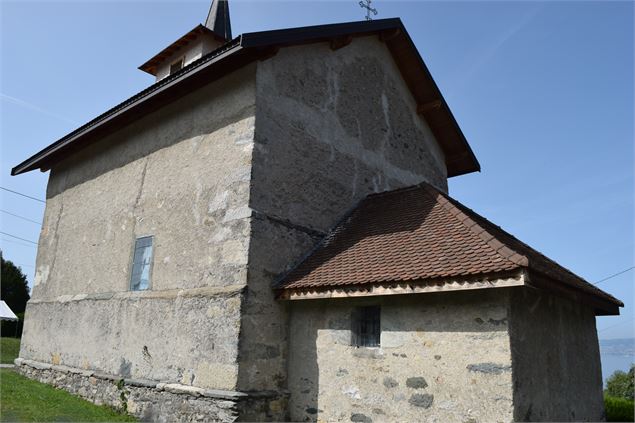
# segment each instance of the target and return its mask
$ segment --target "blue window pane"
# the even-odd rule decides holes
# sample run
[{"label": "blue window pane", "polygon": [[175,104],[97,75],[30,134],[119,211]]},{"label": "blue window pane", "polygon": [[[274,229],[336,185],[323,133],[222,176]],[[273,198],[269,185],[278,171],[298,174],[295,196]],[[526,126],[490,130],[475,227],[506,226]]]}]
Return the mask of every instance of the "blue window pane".
[{"label": "blue window pane", "polygon": [[152,260],[152,247],[153,237],[143,237],[136,240],[133,256],[133,260],[131,272],[131,279],[130,286],[131,290],[145,290],[149,288],[150,284],[150,272]]}]

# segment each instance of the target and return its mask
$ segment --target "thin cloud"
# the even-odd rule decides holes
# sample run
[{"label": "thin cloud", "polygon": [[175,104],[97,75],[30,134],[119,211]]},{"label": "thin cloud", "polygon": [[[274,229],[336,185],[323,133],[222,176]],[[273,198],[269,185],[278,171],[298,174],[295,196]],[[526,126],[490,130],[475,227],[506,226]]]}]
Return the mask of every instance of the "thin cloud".
[{"label": "thin cloud", "polygon": [[41,108],[33,104],[23,100],[7,95],[3,93],[0,93],[0,98],[10,103],[41,113],[72,124],[77,124],[77,122],[73,120]]},{"label": "thin cloud", "polygon": [[543,8],[539,7],[526,15],[512,25],[495,40],[485,49],[477,55],[477,59],[461,71],[459,79],[454,83],[448,93],[448,97],[452,97],[454,93],[461,91],[463,86],[468,83],[471,78],[488,62],[499,52],[503,45],[507,43],[511,39],[532,21]]}]

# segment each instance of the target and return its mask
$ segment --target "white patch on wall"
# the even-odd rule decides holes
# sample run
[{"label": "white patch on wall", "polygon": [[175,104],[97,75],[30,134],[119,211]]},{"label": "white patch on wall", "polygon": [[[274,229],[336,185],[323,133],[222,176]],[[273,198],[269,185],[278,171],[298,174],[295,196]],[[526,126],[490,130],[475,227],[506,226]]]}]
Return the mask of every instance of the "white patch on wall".
[{"label": "white patch on wall", "polygon": [[226,208],[227,204],[228,196],[228,191],[223,191],[215,196],[210,202],[208,206],[208,214],[211,214],[216,211],[222,209]]},{"label": "white patch on wall", "polygon": [[361,399],[361,395],[359,390],[356,386],[352,386],[346,387],[346,386],[342,388],[342,393],[347,396],[348,396],[353,399]]},{"label": "white patch on wall", "polygon": [[43,266],[39,266],[37,270],[34,279],[34,286],[36,286],[40,284],[40,283],[45,284],[46,284],[49,274],[49,267],[50,266],[47,265]]}]

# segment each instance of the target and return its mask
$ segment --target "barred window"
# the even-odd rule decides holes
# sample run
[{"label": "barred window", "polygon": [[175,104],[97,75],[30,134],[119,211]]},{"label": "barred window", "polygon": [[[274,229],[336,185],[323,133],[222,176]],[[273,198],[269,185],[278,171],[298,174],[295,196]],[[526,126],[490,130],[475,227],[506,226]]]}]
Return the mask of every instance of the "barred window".
[{"label": "barred window", "polygon": [[133,260],[131,272],[130,289],[134,291],[143,290],[147,290],[150,285],[150,270],[151,272],[153,237],[151,236],[136,238],[136,240],[133,255]]},{"label": "barred window", "polygon": [[366,306],[356,308],[354,312],[352,321],[353,321],[352,335],[353,345],[359,347],[380,347],[380,333],[381,335],[380,318],[381,310],[380,306]]}]

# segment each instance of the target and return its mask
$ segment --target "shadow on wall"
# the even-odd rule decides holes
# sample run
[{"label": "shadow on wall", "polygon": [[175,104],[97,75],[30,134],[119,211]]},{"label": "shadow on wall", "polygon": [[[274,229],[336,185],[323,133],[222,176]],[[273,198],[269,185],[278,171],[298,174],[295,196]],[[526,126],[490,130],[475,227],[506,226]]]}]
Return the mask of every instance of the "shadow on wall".
[{"label": "shadow on wall", "polygon": [[[289,389],[291,393],[289,408],[291,421],[337,420],[365,422],[387,420],[450,416],[446,412],[435,408],[448,388],[468,391],[466,397],[481,398],[478,403],[483,403],[480,383],[483,377],[494,395],[507,399],[509,404],[497,400],[501,409],[499,416],[511,412],[511,354],[509,350],[507,311],[508,289],[496,289],[488,292],[478,291],[391,296],[370,298],[296,301],[290,303]],[[359,348],[352,346],[352,316],[356,306],[381,305],[381,348]],[[459,412],[467,413],[472,404],[458,404]]]},{"label": "shadow on wall", "polygon": [[[418,190],[411,195],[383,196],[376,197],[373,201],[363,201],[349,216],[345,216],[342,224],[346,226],[345,235],[336,232],[333,236],[336,240],[325,238],[323,242],[323,247],[312,254],[304,264],[292,272],[291,276],[295,281],[313,272],[323,264],[328,262],[342,253],[350,250],[359,249],[363,253],[373,251],[373,261],[384,263],[383,267],[388,271],[392,268],[399,268],[401,263],[408,267],[408,257],[404,255],[397,255],[385,248],[385,240],[398,239],[404,249],[408,249],[411,238],[411,233],[421,227],[424,222],[432,212],[435,201]],[[416,236],[434,237],[437,235],[423,233]]]}]

